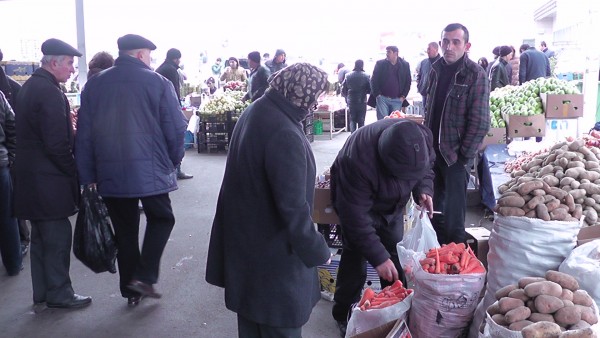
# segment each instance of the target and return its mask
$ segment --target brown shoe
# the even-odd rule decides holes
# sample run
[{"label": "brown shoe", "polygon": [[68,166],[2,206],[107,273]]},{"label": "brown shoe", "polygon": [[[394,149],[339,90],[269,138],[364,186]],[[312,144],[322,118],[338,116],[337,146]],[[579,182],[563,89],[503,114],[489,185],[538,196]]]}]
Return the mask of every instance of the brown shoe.
[{"label": "brown shoe", "polygon": [[147,284],[138,280],[132,280],[127,287],[131,290],[135,291],[139,293],[143,296],[146,296],[152,298],[161,298],[161,294],[156,292],[153,286],[149,284]]}]

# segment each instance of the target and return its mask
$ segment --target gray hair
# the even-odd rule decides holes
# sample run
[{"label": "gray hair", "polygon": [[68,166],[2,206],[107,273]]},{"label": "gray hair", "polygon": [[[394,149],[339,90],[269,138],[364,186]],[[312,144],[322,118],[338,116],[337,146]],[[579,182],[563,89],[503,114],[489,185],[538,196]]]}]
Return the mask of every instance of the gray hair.
[{"label": "gray hair", "polygon": [[119,53],[122,54],[127,55],[133,57],[137,57],[137,53],[144,49],[134,49],[132,50],[120,50]]},{"label": "gray hair", "polygon": [[48,65],[53,61],[57,61],[58,63],[62,63],[63,61],[67,56],[63,55],[44,55],[40,61],[42,66]]}]

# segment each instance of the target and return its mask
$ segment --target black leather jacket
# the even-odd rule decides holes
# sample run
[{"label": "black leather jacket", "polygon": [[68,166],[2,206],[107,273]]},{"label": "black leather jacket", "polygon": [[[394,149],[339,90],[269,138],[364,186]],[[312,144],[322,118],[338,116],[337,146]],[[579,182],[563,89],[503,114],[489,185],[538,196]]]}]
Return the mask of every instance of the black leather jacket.
[{"label": "black leather jacket", "polygon": [[348,104],[366,104],[367,96],[371,91],[370,79],[368,75],[363,72],[365,71],[352,71],[345,76],[345,79],[342,85],[342,95],[345,97]]},{"label": "black leather jacket", "polygon": [[15,115],[3,93],[0,91],[0,167],[4,167],[9,166],[13,162],[15,157],[16,141],[15,119]]}]

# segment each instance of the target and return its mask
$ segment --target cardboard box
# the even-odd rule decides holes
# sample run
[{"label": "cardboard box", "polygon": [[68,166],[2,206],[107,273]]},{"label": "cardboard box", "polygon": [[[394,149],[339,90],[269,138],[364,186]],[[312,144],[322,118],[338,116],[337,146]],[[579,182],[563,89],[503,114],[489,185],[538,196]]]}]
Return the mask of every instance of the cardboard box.
[{"label": "cardboard box", "polygon": [[483,264],[487,270],[487,254],[489,250],[488,242],[491,232],[487,229],[483,227],[470,227],[465,229],[467,234],[467,238],[466,243],[472,248],[475,253],[477,257]]},{"label": "cardboard box", "polygon": [[387,338],[412,338],[412,335],[405,320],[402,320],[398,319],[394,327],[391,331],[386,337]]},{"label": "cardboard box", "polygon": [[354,338],[387,338],[389,333],[390,333],[395,326],[397,322],[396,320],[387,323],[378,327],[372,329],[350,337]]},{"label": "cardboard box", "polygon": [[579,246],[588,242],[592,241],[596,239],[600,239],[600,226],[589,226],[587,227],[582,227],[580,230],[578,235],[577,246]]},{"label": "cardboard box", "polygon": [[313,222],[321,224],[339,224],[340,222],[338,217],[332,205],[331,196],[331,192],[329,188],[315,188],[314,198],[313,205],[313,215],[312,213]]},{"label": "cardboard box", "polygon": [[546,117],[549,118],[577,118],[583,116],[583,94],[552,94],[540,93]]},{"label": "cardboard box", "polygon": [[507,135],[509,138],[522,137],[541,137],[545,136],[546,124],[545,116],[541,114],[537,115],[524,116],[520,115],[509,115],[508,118],[507,130]]},{"label": "cardboard box", "polygon": [[488,146],[486,145],[495,144],[506,144],[507,142],[507,133],[506,128],[491,128],[485,136],[479,149],[482,151]]}]

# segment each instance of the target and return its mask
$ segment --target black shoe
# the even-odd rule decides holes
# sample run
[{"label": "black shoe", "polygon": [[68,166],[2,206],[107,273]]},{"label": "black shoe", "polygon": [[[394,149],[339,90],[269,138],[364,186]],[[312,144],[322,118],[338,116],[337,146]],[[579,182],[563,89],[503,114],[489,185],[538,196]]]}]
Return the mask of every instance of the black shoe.
[{"label": "black shoe", "polygon": [[22,256],[25,256],[28,252],[29,248],[29,244],[21,244],[21,250]]},{"label": "black shoe", "polygon": [[185,179],[189,179],[193,178],[193,175],[189,175],[181,171],[177,172],[177,179],[181,180]]},{"label": "black shoe", "polygon": [[336,321],[338,328],[340,332],[341,337],[345,337],[346,335],[347,326],[347,322],[345,321]]},{"label": "black shoe", "polygon": [[80,308],[85,307],[91,304],[92,300],[92,298],[88,296],[83,296],[76,294],[74,294],[71,300],[64,303],[46,303],[47,307],[50,308],[66,308],[64,309],[73,308]]},{"label": "black shoe", "polygon": [[131,290],[137,292],[143,296],[146,296],[152,298],[161,298],[162,296],[161,294],[156,292],[153,286],[149,284],[147,284],[138,280],[132,280],[128,286],[127,287]]},{"label": "black shoe", "polygon": [[136,307],[141,301],[141,300],[146,297],[142,295],[138,295],[136,296],[132,296],[127,298],[129,307]]}]

